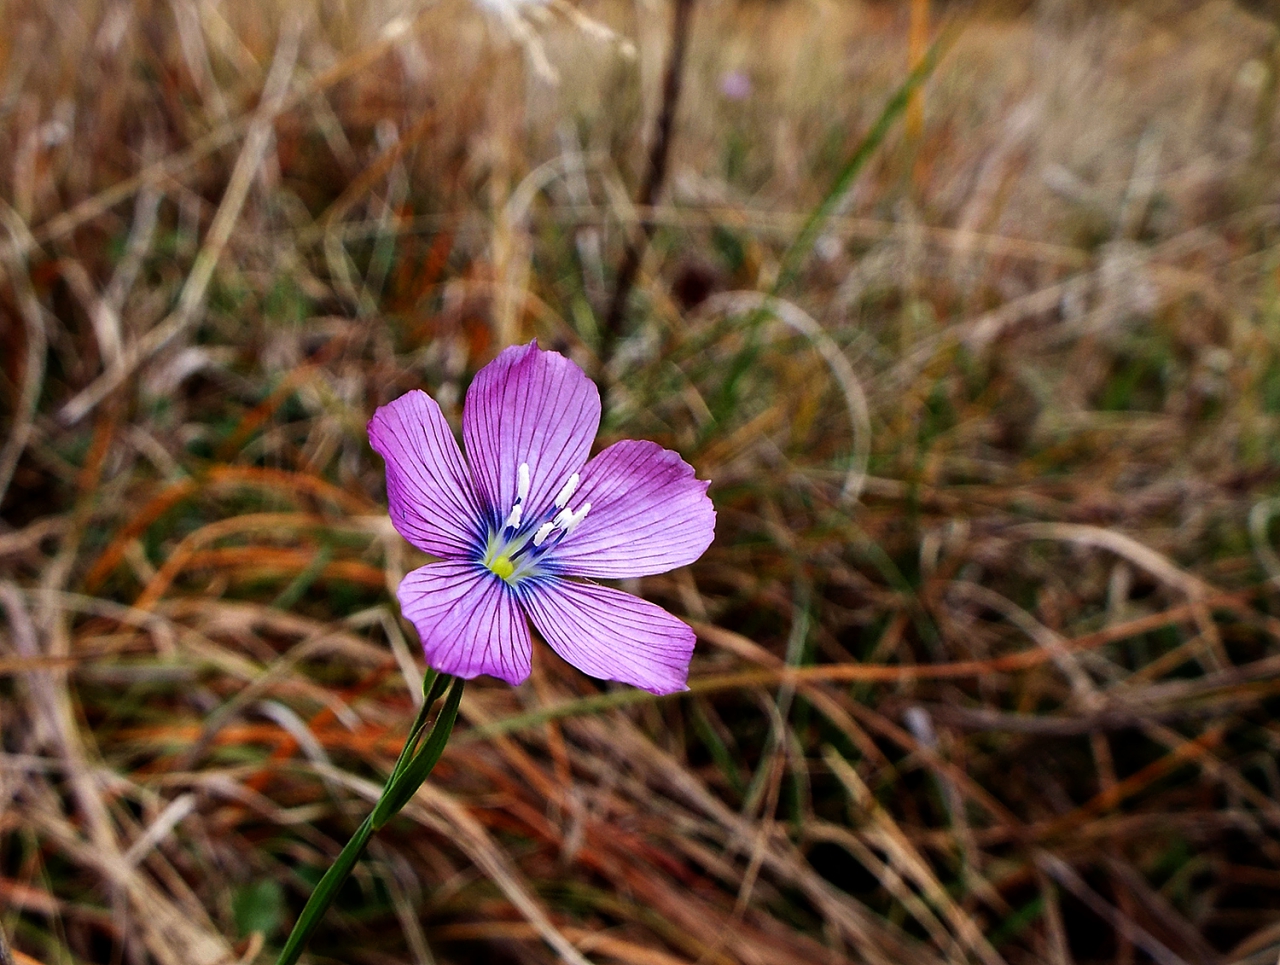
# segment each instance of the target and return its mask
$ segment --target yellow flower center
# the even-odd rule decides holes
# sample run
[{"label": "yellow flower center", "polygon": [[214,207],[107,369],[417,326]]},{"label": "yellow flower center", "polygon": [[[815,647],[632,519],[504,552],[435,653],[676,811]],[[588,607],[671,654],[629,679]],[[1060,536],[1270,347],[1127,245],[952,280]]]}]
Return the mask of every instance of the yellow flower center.
[{"label": "yellow flower center", "polygon": [[504,580],[508,580],[514,572],[515,566],[509,556],[504,554],[496,557],[487,562],[487,567],[496,575]]}]

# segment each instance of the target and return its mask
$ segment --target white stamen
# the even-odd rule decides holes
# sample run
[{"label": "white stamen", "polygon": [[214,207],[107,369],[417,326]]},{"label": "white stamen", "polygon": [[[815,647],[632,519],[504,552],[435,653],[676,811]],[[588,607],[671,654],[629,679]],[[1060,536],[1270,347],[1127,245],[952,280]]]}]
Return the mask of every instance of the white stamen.
[{"label": "white stamen", "polygon": [[587,515],[592,504],[585,501],[576,513],[571,514],[570,518],[564,523],[564,530],[565,536],[568,536],[583,520]]},{"label": "white stamen", "polygon": [[555,528],[564,528],[573,518],[574,514],[572,510],[568,508],[563,508],[553,519],[551,525]]},{"label": "white stamen", "polygon": [[541,546],[544,541],[549,537],[556,527],[555,521],[546,523],[538,529],[533,539],[533,545],[537,547]]},{"label": "white stamen", "polygon": [[518,528],[521,522],[523,514],[523,504],[529,492],[530,486],[530,471],[527,463],[520,463],[517,474],[517,491],[516,498],[509,516],[504,524],[504,528]]},{"label": "white stamen", "polygon": [[554,500],[554,504],[557,509],[564,509],[578,486],[580,481],[580,477],[578,473],[573,473],[565,483],[559,493]]}]

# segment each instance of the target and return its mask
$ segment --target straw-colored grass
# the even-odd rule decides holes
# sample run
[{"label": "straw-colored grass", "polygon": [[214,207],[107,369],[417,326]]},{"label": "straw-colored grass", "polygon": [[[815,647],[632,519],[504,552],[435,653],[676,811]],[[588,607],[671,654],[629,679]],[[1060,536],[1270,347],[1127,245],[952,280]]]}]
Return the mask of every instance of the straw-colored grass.
[{"label": "straw-colored grass", "polygon": [[[611,385],[602,441],[641,436],[678,449],[712,484],[718,539],[695,566],[627,586],[687,619],[700,636],[687,694],[665,699],[589,681],[538,643],[532,680],[516,690],[486,680],[467,688],[456,735],[428,785],[376,842],[312,943],[309,962],[978,965],[1274,965],[1280,953],[1280,555],[1280,281],[1276,24],[1232,4],[1053,2],[934,10],[950,44],[925,89],[919,137],[898,116],[812,243],[790,248],[907,74],[908,4],[698,1],[669,174],[658,205],[635,209],[669,41],[666,6],[552,3],[512,22],[460,3],[6,0],[0,6],[0,920],[18,963],[271,963],[311,887],[376,798],[415,711],[423,660],[392,591],[419,559],[386,519],[383,472],[364,435],[372,408],[411,388],[428,388],[456,421],[467,381],[502,345],[538,337]],[[643,220],[655,225],[616,354],[602,361],[600,323],[625,246]]]}]

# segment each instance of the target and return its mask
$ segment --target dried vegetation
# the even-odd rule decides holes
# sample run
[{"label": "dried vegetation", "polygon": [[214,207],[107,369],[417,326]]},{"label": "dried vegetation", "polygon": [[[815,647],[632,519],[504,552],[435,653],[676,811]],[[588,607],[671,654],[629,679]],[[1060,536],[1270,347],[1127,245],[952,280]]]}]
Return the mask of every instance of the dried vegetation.
[{"label": "dried vegetation", "polygon": [[547,962],[955,965],[1273,965],[1280,953],[1280,600],[1274,517],[1280,509],[1280,269],[1275,24],[1230,3],[1094,5],[1045,0],[1025,10],[952,9],[959,31],[928,86],[921,131],[895,124],[798,262],[783,257],[905,74],[906,8],[888,4],[699,1],[669,181],[657,207],[633,208],[668,40],[662,7],[551,5],[525,21],[484,15],[456,0],[234,4],[203,0],[6,0],[0,12],[0,923],[21,963],[268,963],[311,886],[376,796],[414,712],[422,664],[391,591],[416,558],[386,522],[381,468],[363,434],[374,405],[427,386],[454,417],[468,378],[503,344],[536,336],[600,373],[600,322],[624,244],[640,218],[656,225],[614,358],[605,437],[644,436],[677,448],[713,483],[718,540],[695,567],[632,587],[687,618],[701,635],[688,694],[669,699],[596,685],[539,648],[529,684],[468,687],[459,731],[430,783],[374,847],[313,945],[313,963]]}]

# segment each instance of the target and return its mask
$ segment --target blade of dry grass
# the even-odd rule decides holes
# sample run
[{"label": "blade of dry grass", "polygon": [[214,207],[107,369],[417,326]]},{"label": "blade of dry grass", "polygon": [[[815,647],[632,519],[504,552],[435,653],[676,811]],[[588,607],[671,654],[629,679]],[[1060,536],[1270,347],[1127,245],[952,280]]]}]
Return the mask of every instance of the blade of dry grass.
[{"label": "blade of dry grass", "polygon": [[87,415],[152,356],[196,324],[213,273],[232,234],[272,135],[274,121],[283,109],[298,54],[303,22],[295,17],[286,23],[264,86],[262,104],[247,128],[244,143],[219,206],[179,297],[177,306],[164,320],[121,350],[117,363],[63,406],[58,417],[67,425],[74,425]]}]

